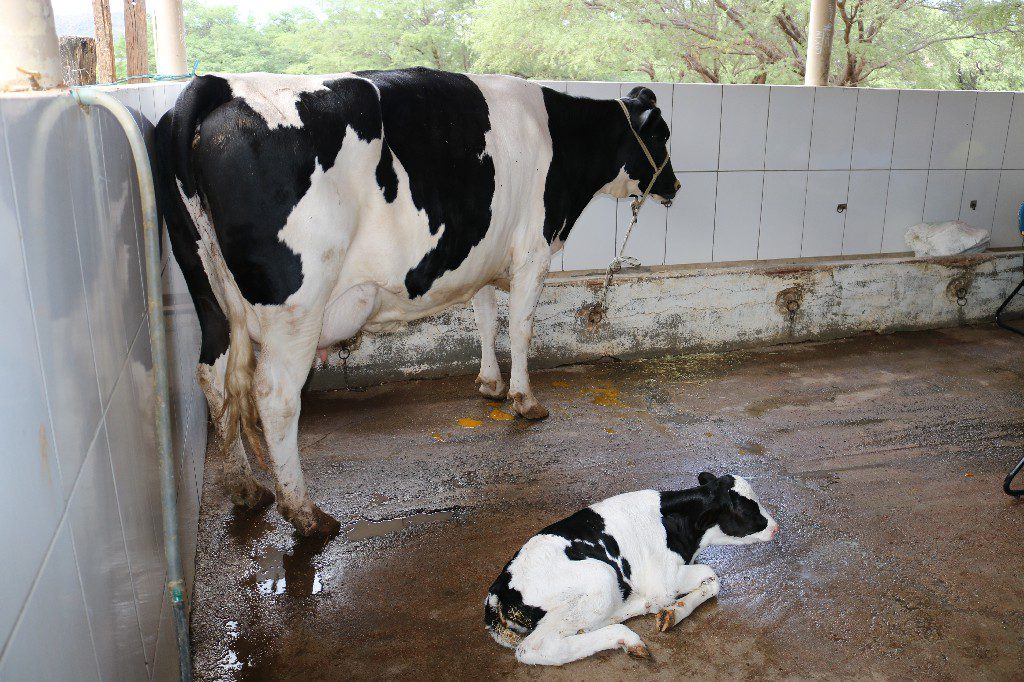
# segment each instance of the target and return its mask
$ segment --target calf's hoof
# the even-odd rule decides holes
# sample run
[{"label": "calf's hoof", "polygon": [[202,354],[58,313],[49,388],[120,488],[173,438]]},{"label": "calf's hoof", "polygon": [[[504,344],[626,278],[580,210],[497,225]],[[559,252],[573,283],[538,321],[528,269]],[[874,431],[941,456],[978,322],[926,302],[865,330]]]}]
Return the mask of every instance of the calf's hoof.
[{"label": "calf's hoof", "polygon": [[229,486],[230,499],[234,505],[250,511],[258,511],[270,506],[275,500],[274,494],[265,487],[254,481],[236,483]]},{"label": "calf's hoof", "polygon": [[661,609],[656,616],[656,626],[658,631],[665,632],[672,628],[676,622],[676,615],[674,609]]},{"label": "calf's hoof", "polygon": [[647,647],[642,642],[640,643],[629,647],[625,650],[630,657],[643,660],[647,660],[651,658],[651,655]]},{"label": "calf's hoof", "polygon": [[479,388],[479,392],[486,397],[496,399],[503,399],[507,393],[507,388],[501,379],[486,380],[482,377],[478,376],[475,381]]},{"label": "calf's hoof", "polygon": [[526,419],[535,420],[543,419],[549,416],[549,411],[534,398],[524,399],[523,394],[512,394],[513,404],[513,408],[515,412]]}]

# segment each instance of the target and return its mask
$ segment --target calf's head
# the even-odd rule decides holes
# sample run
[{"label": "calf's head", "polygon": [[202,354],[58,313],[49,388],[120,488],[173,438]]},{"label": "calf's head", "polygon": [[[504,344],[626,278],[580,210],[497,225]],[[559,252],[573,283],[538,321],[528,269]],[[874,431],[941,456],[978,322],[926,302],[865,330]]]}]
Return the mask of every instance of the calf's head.
[{"label": "calf's head", "polygon": [[701,492],[708,506],[702,511],[698,527],[707,529],[700,542],[701,546],[714,545],[740,545],[770,541],[777,533],[780,527],[759,502],[749,483],[739,476],[727,475],[721,477],[705,472],[698,475]]},{"label": "calf's head", "polygon": [[674,174],[671,162],[668,158],[668,142],[670,131],[658,107],[654,92],[647,87],[634,87],[623,100],[628,112],[629,123],[651,155],[654,163],[646,155],[636,136],[626,129],[619,152],[619,157],[627,177],[625,195],[640,196],[650,183],[657,169],[654,164],[658,166],[664,165],[651,189],[651,197],[665,205],[670,205],[680,186]]}]

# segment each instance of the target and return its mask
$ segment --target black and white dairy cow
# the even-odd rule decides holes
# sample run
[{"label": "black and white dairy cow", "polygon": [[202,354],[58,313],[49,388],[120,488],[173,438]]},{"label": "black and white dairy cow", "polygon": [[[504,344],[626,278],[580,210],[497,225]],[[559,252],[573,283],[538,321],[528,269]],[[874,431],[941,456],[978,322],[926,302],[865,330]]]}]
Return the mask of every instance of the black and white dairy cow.
[{"label": "black and white dairy cow", "polygon": [[[548,415],[531,391],[526,367],[534,311],[552,255],[560,249],[579,215],[596,194],[639,195],[656,174],[643,147],[660,163],[667,158],[668,128],[649,89],[636,88],[620,101],[577,98],[513,77],[464,75],[417,68],[324,76],[208,75],[195,78],[157,127],[156,160],[159,205],[203,328],[199,374],[226,456],[226,480],[236,504],[256,507],[274,499],[254,478],[238,436],[239,426],[262,462],[260,427],[269,452],[280,512],[303,534],[332,534],[339,524],[310,501],[299,462],[296,438],[301,389],[317,352],[366,331],[386,331],[472,298],[482,343],[480,391],[489,398],[506,395],[494,350],[497,321],[494,286],[510,287],[511,378],[508,393],[516,413],[529,419]],[[652,197],[667,204],[679,188],[668,163],[652,187]]]},{"label": "black and white dairy cow", "polygon": [[640,637],[621,622],[642,614],[657,614],[656,625],[662,633],[689,615],[701,604],[719,593],[719,581],[711,567],[693,563],[701,549],[711,545],[740,545],[771,540],[780,527],[759,502],[748,481],[738,476],[700,473],[697,488],[667,492],[649,490],[627,493],[603,500],[547,527],[530,539],[505,567],[485,598],[485,625],[498,643],[515,648],[518,661],[533,664],[560,665],[609,649],[622,649],[634,657],[647,658],[650,654]]}]

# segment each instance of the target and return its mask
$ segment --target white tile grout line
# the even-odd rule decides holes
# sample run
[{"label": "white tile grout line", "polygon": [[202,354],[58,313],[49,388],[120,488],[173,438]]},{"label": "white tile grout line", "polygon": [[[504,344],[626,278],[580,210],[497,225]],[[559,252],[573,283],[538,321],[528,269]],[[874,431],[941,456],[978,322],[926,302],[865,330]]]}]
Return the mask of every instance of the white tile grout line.
[{"label": "white tile grout line", "polygon": [[937,93],[935,99],[936,106],[932,124],[932,134],[931,138],[929,156],[925,187],[924,200],[922,206],[921,221],[923,221],[927,204],[928,191],[932,174],[932,156],[934,152],[934,144],[936,133],[938,106],[939,107],[940,94]]},{"label": "white tile grout line", "polygon": [[719,91],[719,114],[718,119],[719,123],[718,146],[715,163],[715,192],[713,212],[711,243],[711,262],[714,262],[715,247],[717,231],[717,196],[719,181],[718,175],[721,171],[720,164],[722,137],[722,121],[724,102],[724,87],[720,83],[717,87]]},{"label": "white tile grout line", "polygon": [[[957,219],[960,220],[960,213],[963,208],[963,202],[966,189],[966,175],[968,171],[970,152],[973,140],[973,134],[975,118],[977,111],[978,96],[976,91],[974,94],[974,106],[972,110],[971,123],[971,130],[968,136],[968,147],[967,154],[964,161],[964,176],[961,185],[960,199],[958,203],[957,214]],[[991,239],[991,231],[990,236]]]},{"label": "white tile grout line", "polygon": [[842,213],[843,223],[843,229],[841,234],[840,247],[840,255],[845,255],[845,239],[846,223],[850,209],[849,207],[850,201],[849,196],[853,170],[852,164],[856,134],[856,126],[859,109],[861,88],[856,88],[855,93],[853,124],[853,128],[851,132],[851,143],[850,152],[848,160],[847,185],[845,196],[846,210]]},{"label": "white tile grout line", "polygon": [[885,202],[883,209],[882,222],[882,229],[880,234],[877,253],[883,253],[882,249],[885,242],[886,228],[888,213],[888,198],[892,180],[893,160],[895,152],[895,136],[899,118],[899,107],[902,91],[897,90],[896,110],[894,115],[893,124],[893,141],[889,156],[889,162]]},{"label": "white tile grout line", "polygon": [[814,134],[814,111],[816,104],[816,96],[818,91],[818,87],[814,87],[812,92],[811,121],[811,127],[808,144],[808,148],[806,168],[805,189],[802,216],[802,220],[800,246],[799,251],[796,257],[802,257],[804,237],[807,225],[807,199],[809,188],[810,175],[811,171],[809,165],[810,158]]}]

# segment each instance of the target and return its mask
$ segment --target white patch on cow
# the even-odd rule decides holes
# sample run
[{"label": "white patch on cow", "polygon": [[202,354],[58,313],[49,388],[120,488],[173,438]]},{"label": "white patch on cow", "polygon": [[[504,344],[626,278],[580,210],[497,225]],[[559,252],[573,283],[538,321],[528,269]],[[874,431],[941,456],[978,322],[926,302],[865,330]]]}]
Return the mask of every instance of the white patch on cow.
[{"label": "white patch on cow", "polygon": [[630,177],[623,166],[615,177],[605,185],[599,189],[595,195],[604,194],[620,199],[633,195],[639,196],[642,192],[638,182]]},{"label": "white patch on cow", "polygon": [[338,79],[351,74],[323,75],[282,75],[255,72],[244,74],[210,74],[226,79],[235,98],[243,99],[250,108],[262,117],[270,128],[287,127],[302,128],[302,123],[297,107],[299,97],[302,93],[326,90],[325,82]]}]

